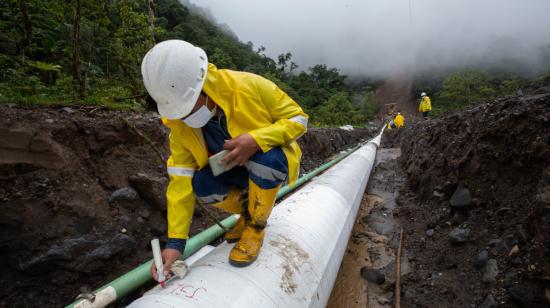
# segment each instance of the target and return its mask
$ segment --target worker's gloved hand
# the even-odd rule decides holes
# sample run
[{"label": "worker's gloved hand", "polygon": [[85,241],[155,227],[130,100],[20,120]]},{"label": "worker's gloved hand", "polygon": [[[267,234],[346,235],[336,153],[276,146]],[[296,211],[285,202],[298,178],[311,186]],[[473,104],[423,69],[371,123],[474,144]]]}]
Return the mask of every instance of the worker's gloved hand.
[{"label": "worker's gloved hand", "polygon": [[[169,239],[165,247],[165,248],[162,252],[164,275],[167,280],[171,275],[170,268],[175,261],[179,259],[185,249],[186,241],[185,239]],[[157,282],[158,280],[157,270],[153,261],[151,268],[151,275]]]},{"label": "worker's gloved hand", "polygon": [[242,166],[248,161],[250,157],[256,153],[260,149],[258,145],[254,139],[250,134],[245,133],[240,135],[237,137],[230,140],[226,140],[222,148],[229,151],[222,160],[228,167],[230,169],[237,165]]}]

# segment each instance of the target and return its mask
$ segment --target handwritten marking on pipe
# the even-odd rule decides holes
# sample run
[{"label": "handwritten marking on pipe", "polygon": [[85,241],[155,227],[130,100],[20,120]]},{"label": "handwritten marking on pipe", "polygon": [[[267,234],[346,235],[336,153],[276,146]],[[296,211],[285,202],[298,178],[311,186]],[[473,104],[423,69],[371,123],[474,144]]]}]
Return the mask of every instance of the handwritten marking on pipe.
[{"label": "handwritten marking on pipe", "polygon": [[199,291],[202,290],[207,293],[207,289],[203,287],[195,287],[191,285],[183,284],[179,284],[179,283],[175,285],[176,287],[169,293],[177,296],[181,296],[182,295],[188,298],[194,299],[197,300],[196,296]]},{"label": "handwritten marking on pipe", "polygon": [[274,247],[278,255],[280,255],[284,260],[281,266],[284,269],[279,286],[286,294],[294,294],[298,286],[294,279],[294,271],[300,272],[301,267],[302,267],[306,264],[312,265],[308,261],[310,257],[308,253],[304,250],[295,242],[283,235],[279,234],[275,239],[270,240],[270,244]]}]

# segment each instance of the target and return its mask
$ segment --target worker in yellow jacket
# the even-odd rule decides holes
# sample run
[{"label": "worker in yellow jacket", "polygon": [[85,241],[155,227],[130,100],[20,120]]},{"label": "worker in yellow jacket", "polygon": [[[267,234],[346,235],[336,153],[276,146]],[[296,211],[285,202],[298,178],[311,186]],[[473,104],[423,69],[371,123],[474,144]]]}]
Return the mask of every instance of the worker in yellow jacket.
[{"label": "worker in yellow jacket", "polygon": [[431,101],[429,97],[427,96],[425,92],[422,92],[421,95],[421,101],[419,107],[419,112],[423,113],[422,114],[423,119],[427,119],[428,115],[428,114],[432,109],[431,105]]},{"label": "worker in yellow jacket", "polygon": [[405,119],[403,115],[399,112],[398,112],[393,121],[398,129],[402,127],[404,127],[405,121]]},{"label": "worker in yellow jacket", "polygon": [[[171,130],[169,143],[171,154],[166,164],[170,180],[167,190],[168,240],[162,254],[166,271],[183,253],[188,235],[195,203],[211,204],[228,212],[241,214],[234,228],[224,235],[228,242],[237,242],[229,254],[229,262],[235,266],[246,266],[255,261],[260,251],[265,232],[265,228],[278,191],[285,180],[292,184],[298,177],[301,152],[296,140],[306,132],[308,117],[296,102],[272,82],[255,74],[221,69],[207,62],[207,56],[203,50],[182,40],[168,40],[155,45],[144,57],[141,68],[145,86],[149,94],[155,101],[163,122]],[[222,160],[227,171],[215,177],[209,163],[209,157],[224,150],[228,151]],[[152,266],[152,275],[156,279],[156,268]]]}]

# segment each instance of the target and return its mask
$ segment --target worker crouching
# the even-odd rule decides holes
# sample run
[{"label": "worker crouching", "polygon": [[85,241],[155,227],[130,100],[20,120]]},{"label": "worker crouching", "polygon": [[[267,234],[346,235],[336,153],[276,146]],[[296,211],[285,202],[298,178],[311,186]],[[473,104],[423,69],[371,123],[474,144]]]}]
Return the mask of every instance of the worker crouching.
[{"label": "worker crouching", "polygon": [[394,121],[395,125],[398,129],[404,127],[405,123],[405,119],[403,115],[399,112],[398,112],[393,121]]},{"label": "worker crouching", "polygon": [[[193,214],[195,202],[213,205],[230,213],[241,214],[236,226],[224,236],[229,242],[237,242],[229,255],[229,262],[236,266],[246,266],[255,261],[260,251],[268,219],[275,201],[276,195],[283,182],[288,181],[291,185],[298,177],[301,152],[296,140],[306,132],[308,117],[296,102],[269,80],[250,73],[219,69],[207,62],[207,56],[203,50],[184,41],[170,40],[155,45],[145,56],[142,63],[142,73],[145,86],[149,94],[155,101],[163,122],[170,130],[170,155],[167,164],[170,181],[167,189],[168,241],[162,253],[165,269],[169,269],[171,264],[180,257],[184,250]],[[224,150],[228,152],[221,160],[227,170],[216,177],[209,163],[209,157]],[[156,279],[156,269],[152,267],[152,274]]]}]

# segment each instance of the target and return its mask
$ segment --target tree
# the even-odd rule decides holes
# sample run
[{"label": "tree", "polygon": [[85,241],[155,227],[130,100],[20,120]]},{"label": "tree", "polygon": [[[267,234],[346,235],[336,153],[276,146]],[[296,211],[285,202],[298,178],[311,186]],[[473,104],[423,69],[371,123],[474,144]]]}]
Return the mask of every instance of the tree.
[{"label": "tree", "polygon": [[333,89],[339,89],[344,87],[344,81],[347,76],[340,75],[338,70],[335,68],[329,68],[325,65],[316,65],[309,69],[311,77],[316,87],[323,87]]},{"label": "tree", "polygon": [[24,66],[27,59],[36,55],[36,52],[43,51],[40,47],[42,39],[47,39],[47,35],[51,33],[54,16],[53,12],[57,9],[57,3],[50,4],[48,0],[9,0],[1,2],[0,7],[0,37],[2,41],[0,52],[10,54],[16,53],[19,57],[19,65]]},{"label": "tree", "polygon": [[372,90],[368,89],[364,91],[363,101],[362,101],[360,109],[362,114],[365,118],[366,119],[372,119],[380,110],[380,106],[375,102],[374,98],[374,94],[375,94]]},{"label": "tree", "polygon": [[279,71],[284,72],[285,72],[286,69],[289,64],[290,66],[290,61],[292,57],[292,54],[289,52],[278,55],[278,61]]},{"label": "tree", "polygon": [[[188,2],[176,0],[71,0],[63,1],[41,0],[7,0],[0,3],[0,39],[4,42],[0,46],[0,97],[3,101],[28,102],[49,100],[57,103],[81,101],[112,101],[112,97],[125,97],[144,94],[140,66],[144,55],[156,40],[183,39],[203,48],[211,61],[219,67],[247,71],[261,75],[273,81],[312,114],[336,93],[351,91],[344,83],[345,77],[335,69],[322,65],[318,65],[298,74],[294,73],[298,66],[294,63],[290,52],[282,53],[276,60],[268,57],[264,46],[256,46],[251,42],[243,43],[225,26],[219,24],[211,17],[207,18]],[[357,112],[361,105],[353,108]]]},{"label": "tree", "polygon": [[142,9],[137,2],[130,0],[120,0],[119,5],[119,16],[120,20],[113,34],[113,45],[115,60],[119,65],[126,79],[129,83],[134,95],[140,94],[143,91],[142,86],[140,70],[140,63],[147,50],[148,44],[144,43],[149,41],[151,37],[149,30],[148,17],[146,10]]},{"label": "tree", "polygon": [[327,100],[333,94],[344,91],[346,87],[344,81],[346,77],[342,75],[340,75],[338,70],[334,68],[329,68],[325,65],[317,65],[308,69],[309,72],[302,72],[296,76],[292,77],[289,81],[291,87],[295,89],[303,99],[302,102],[306,108],[310,110],[314,109],[323,102]]},{"label": "tree", "polygon": [[156,6],[154,0],[148,0],[148,20],[149,26],[150,38],[148,42],[148,48],[152,48],[154,46],[155,42],[155,16]]},{"label": "tree", "polygon": [[495,91],[491,86],[489,77],[485,72],[470,70],[472,71],[459,72],[451,74],[444,79],[442,89],[438,94],[438,99],[443,103],[449,104],[457,106],[468,104],[490,98],[495,95]]},{"label": "tree", "polygon": [[218,68],[236,69],[236,65],[233,62],[230,56],[220,48],[215,48],[213,53],[209,56],[209,62],[216,64]]},{"label": "tree", "polygon": [[19,9],[21,13],[22,19],[22,26],[21,26],[23,34],[21,39],[19,43],[19,49],[21,56],[21,61],[25,63],[25,52],[30,42],[32,34],[33,28],[29,15],[27,8],[27,1],[19,0],[18,3]]},{"label": "tree", "polygon": [[73,76],[77,81],[79,86],[79,97],[84,98],[86,94],[86,84],[84,79],[81,73],[80,64],[81,66],[81,52],[82,46],[81,42],[80,25],[82,6],[82,0],[71,0],[72,18],[72,41],[71,64]]},{"label": "tree", "polygon": [[331,125],[361,124],[365,122],[366,120],[359,110],[353,106],[347,94],[343,92],[338,92],[332,96],[319,107],[313,115],[314,122],[318,122]]}]

